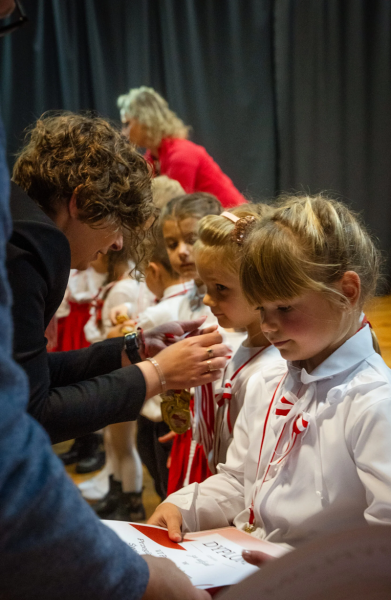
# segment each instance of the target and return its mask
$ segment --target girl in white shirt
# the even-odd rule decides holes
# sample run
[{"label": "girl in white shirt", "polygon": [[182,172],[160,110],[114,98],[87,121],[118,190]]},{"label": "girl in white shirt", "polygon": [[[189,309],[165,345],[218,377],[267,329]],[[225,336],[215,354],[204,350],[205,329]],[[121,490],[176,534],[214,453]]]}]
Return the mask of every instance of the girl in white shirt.
[{"label": "girl in white shirt", "polygon": [[245,256],[242,263],[241,282],[246,295],[259,308],[262,332],[288,362],[288,367],[260,372],[251,379],[243,408],[237,421],[226,464],[220,467],[218,474],[199,485],[193,485],[173,495],[157,509],[150,522],[157,525],[168,525],[170,537],[179,542],[183,531],[220,527],[232,524],[258,537],[294,547],[312,537],[348,526],[379,523],[391,524],[391,372],[374,348],[370,328],[362,314],[363,305],[374,293],[379,271],[379,256],[370,237],[354,215],[342,204],[321,196],[286,199],[274,212],[253,228],[245,243]]},{"label": "girl in white shirt", "polygon": [[[97,476],[97,481],[81,484],[82,494],[87,498],[91,498],[90,491],[94,492],[96,487],[102,492],[107,491],[93,507],[96,513],[102,518],[137,521],[145,519],[145,511],[142,502],[142,485],[143,481],[142,464],[136,445],[136,435],[137,431],[136,422],[132,421],[109,425],[105,430],[105,442],[108,458],[106,466],[102,473]],[[132,264],[127,259],[127,248],[119,252],[109,251],[107,255],[108,267],[107,283],[93,303],[91,310],[91,316],[85,328],[86,337],[93,343],[118,335],[123,335],[123,332],[115,332],[116,335],[110,335],[111,325],[109,314],[112,307],[127,301],[131,309],[130,316],[135,319],[141,306],[144,307],[140,293],[140,283],[129,275]]]},{"label": "girl in white shirt", "polygon": [[222,381],[195,388],[195,407],[196,437],[203,445],[208,458],[211,471],[216,474],[217,463],[225,463],[228,448],[232,440],[234,425],[243,403],[249,378],[261,368],[266,367],[275,362],[285,363],[277,349],[265,338],[260,326],[259,312],[246,299],[241,288],[239,275],[242,256],[244,238],[249,232],[254,224],[271,211],[266,204],[247,204],[215,216],[206,216],[200,222],[198,234],[199,238],[195,246],[195,259],[198,272],[207,289],[203,302],[208,306],[223,328],[241,330],[245,332],[239,346],[225,369]]}]

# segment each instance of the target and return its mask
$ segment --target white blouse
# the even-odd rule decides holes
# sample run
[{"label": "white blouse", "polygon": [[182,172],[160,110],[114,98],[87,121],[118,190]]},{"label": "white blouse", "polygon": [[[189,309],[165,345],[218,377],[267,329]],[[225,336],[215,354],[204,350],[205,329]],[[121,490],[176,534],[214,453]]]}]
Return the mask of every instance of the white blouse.
[{"label": "white blouse", "polygon": [[227,365],[220,388],[215,390],[215,399],[218,404],[215,417],[215,426],[213,451],[209,460],[212,472],[216,472],[217,464],[226,462],[228,448],[233,438],[233,429],[247,393],[247,385],[253,375],[277,362],[286,370],[286,362],[282,358],[279,351],[273,346],[263,347],[247,347],[241,344]]},{"label": "white blouse", "polygon": [[[193,531],[232,525],[244,529],[249,520],[249,508],[254,500],[255,536],[294,547],[315,536],[342,528],[365,524],[391,524],[391,371],[373,348],[370,330],[368,324],[341,346],[310,374],[291,363],[285,368],[277,364],[253,376],[248,383],[244,405],[235,425],[233,441],[229,449],[226,464],[218,467],[218,473],[200,484],[193,484],[171,495],[166,501],[176,504],[183,514],[184,530]],[[301,430],[291,450],[280,464],[289,441],[294,439],[293,424]]]},{"label": "white blouse", "polygon": [[206,324],[212,324],[218,321],[212,314],[209,308],[203,304],[201,299],[196,307],[192,304],[195,288],[194,280],[189,282],[182,283],[171,286],[165,290],[163,297],[159,303],[150,307],[141,314],[138,321],[138,325],[146,330],[171,321],[185,321],[194,320],[206,315]]}]

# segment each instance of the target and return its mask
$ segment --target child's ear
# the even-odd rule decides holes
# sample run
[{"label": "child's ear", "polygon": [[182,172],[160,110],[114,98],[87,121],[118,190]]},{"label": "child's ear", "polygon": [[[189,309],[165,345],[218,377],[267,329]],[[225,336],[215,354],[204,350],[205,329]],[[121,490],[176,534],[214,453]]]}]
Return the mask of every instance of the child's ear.
[{"label": "child's ear", "polygon": [[150,270],[150,274],[155,278],[156,278],[160,275],[160,271],[158,263],[152,262],[151,261],[148,265],[148,269]]},{"label": "child's ear", "polygon": [[351,306],[354,307],[359,300],[361,291],[361,283],[359,275],[354,271],[346,271],[340,281],[340,289],[342,293],[346,298]]}]

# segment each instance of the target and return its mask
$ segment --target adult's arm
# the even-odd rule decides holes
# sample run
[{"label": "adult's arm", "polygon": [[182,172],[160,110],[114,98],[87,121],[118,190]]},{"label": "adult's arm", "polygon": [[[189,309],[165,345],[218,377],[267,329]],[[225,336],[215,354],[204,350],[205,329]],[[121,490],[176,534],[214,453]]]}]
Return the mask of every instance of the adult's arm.
[{"label": "adult's arm", "polygon": [[98,520],[65,473],[62,464],[53,454],[48,437],[39,424],[26,413],[28,390],[27,377],[11,358],[12,340],[11,296],[4,264],[5,256],[4,240],[8,239],[11,228],[8,210],[8,177],[3,149],[3,128],[0,120],[0,383],[0,574],[0,598],[15,600],[26,598],[30,600],[68,600],[81,597],[85,600],[140,599],[146,588],[149,576],[147,564]]},{"label": "adult's arm", "polygon": [[46,298],[48,294],[48,276],[42,268],[42,261],[32,252],[20,251],[11,255],[8,268],[14,299],[13,313],[15,326],[14,335],[14,359],[24,368],[29,380],[30,390],[29,413],[41,423],[49,434],[53,443],[79,436],[112,423],[136,419],[144,401],[146,389],[143,375],[135,365],[121,369],[121,340],[109,340],[86,349],[77,351],[50,355],[46,352],[45,328],[46,324],[44,320]]}]

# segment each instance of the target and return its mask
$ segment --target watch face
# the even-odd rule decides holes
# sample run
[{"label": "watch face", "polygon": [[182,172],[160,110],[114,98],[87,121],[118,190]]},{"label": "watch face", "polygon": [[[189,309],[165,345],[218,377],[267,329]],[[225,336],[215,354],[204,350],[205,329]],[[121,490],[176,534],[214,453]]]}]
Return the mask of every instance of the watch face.
[{"label": "watch face", "polygon": [[125,335],[126,343],[129,347],[138,349],[139,348],[139,344],[138,335],[136,332],[131,332],[133,333],[127,334]]},{"label": "watch face", "polygon": [[129,334],[126,334],[124,338],[125,340],[125,349],[129,359],[133,365],[134,364],[141,361],[141,358],[138,352],[139,347],[139,343],[137,333],[133,333]]}]

